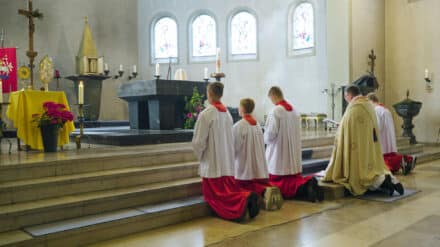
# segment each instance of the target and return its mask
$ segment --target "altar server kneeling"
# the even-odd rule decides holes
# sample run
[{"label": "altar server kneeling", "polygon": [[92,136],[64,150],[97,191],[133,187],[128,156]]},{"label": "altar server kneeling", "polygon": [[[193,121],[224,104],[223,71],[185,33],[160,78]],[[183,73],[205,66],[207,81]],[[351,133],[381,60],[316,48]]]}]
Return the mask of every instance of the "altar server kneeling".
[{"label": "altar server kneeling", "polygon": [[233,121],[231,116],[227,109],[220,101],[223,95],[223,83],[216,82],[208,85],[207,93],[209,105],[205,110],[201,112],[196,123],[192,143],[194,151],[200,162],[200,168],[199,172],[202,179],[202,189],[205,200],[219,217],[229,220],[243,220],[248,212],[250,218],[254,218],[259,212],[258,195],[254,192],[247,191],[240,188],[234,177],[234,143],[232,131],[233,125]]},{"label": "altar server kneeling", "polygon": [[235,155],[235,177],[240,186],[244,189],[255,192],[264,198],[264,209],[269,210],[280,209],[283,202],[282,196],[279,189],[270,185],[266,159],[265,156],[265,150],[263,132],[261,127],[252,115],[255,107],[255,102],[251,99],[248,98],[240,100],[239,113],[242,119],[235,124],[233,128]]},{"label": "altar server kneeling", "polygon": [[282,92],[279,87],[272,87],[269,91],[268,96],[275,105],[271,112],[269,113],[265,128],[264,140],[267,145],[266,154],[268,165],[270,183],[280,189],[282,194],[285,199],[289,199],[295,197],[303,197],[312,202],[323,201],[323,194],[321,189],[318,185],[316,178],[312,177],[305,177],[301,176],[302,170],[301,158],[302,159],[300,119],[298,112],[294,109],[292,105],[285,100]]}]

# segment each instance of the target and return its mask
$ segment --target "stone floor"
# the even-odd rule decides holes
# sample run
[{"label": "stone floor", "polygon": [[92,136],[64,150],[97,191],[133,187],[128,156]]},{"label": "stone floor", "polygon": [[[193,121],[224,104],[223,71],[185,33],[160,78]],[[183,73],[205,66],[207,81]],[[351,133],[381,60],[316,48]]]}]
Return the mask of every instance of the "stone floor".
[{"label": "stone floor", "polygon": [[263,246],[360,246],[440,246],[440,161],[422,164],[409,176],[400,178],[406,187],[422,190],[410,197],[391,203],[368,201],[352,198],[346,198],[341,200],[316,204],[296,201],[287,201],[282,210],[275,212],[263,212],[255,220],[241,224],[226,221],[213,217],[206,217],[193,221],[136,234],[93,245],[97,247],[110,246],[190,246],[241,247],[250,246],[254,247]]}]

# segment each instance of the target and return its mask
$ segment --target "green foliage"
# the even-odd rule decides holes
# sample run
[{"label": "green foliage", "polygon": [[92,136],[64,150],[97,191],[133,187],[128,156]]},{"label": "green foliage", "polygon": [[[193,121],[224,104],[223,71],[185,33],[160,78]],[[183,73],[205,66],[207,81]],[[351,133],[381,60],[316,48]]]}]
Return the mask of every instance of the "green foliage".
[{"label": "green foliage", "polygon": [[184,118],[185,120],[184,125],[184,129],[193,129],[199,115],[204,108],[204,95],[199,94],[197,87],[194,87],[193,92],[193,94],[191,98],[185,97],[185,114]]}]

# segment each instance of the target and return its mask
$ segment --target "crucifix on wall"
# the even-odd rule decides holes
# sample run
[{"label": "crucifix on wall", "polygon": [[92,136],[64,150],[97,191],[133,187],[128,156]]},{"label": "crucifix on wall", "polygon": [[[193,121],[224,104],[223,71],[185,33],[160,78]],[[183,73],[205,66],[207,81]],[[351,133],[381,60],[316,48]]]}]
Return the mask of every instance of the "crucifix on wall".
[{"label": "crucifix on wall", "polygon": [[370,73],[374,75],[375,73],[375,61],[377,58],[374,52],[374,49],[372,49],[368,57],[370,61],[369,60],[368,64],[370,67]]},{"label": "crucifix on wall", "polygon": [[35,58],[38,54],[34,49],[33,35],[35,31],[35,27],[34,18],[40,19],[43,18],[43,14],[38,11],[40,10],[33,10],[33,5],[32,0],[28,0],[28,8],[27,10],[21,9],[18,10],[18,14],[24,16],[29,19],[28,20],[29,24],[28,23],[29,35],[29,48],[25,55],[27,55],[29,59],[30,77],[30,85],[31,89],[33,89],[34,79],[33,71],[34,67],[34,62]]}]

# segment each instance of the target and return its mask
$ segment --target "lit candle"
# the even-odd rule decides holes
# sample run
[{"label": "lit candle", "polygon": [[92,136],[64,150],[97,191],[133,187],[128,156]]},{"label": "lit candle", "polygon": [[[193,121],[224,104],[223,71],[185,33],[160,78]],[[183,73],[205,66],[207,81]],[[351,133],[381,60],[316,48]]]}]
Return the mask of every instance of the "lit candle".
[{"label": "lit candle", "polygon": [[83,81],[81,81],[79,82],[78,91],[78,104],[84,104],[84,88]]},{"label": "lit candle", "polygon": [[107,63],[104,64],[104,69],[105,71],[109,71],[109,68]]},{"label": "lit candle", "polygon": [[216,61],[216,73],[220,73],[221,71],[221,62],[220,58],[221,50],[220,48],[217,48]]},{"label": "lit candle", "polygon": [[137,66],[135,65],[133,65],[133,73],[137,73]]},{"label": "lit candle", "polygon": [[123,65],[121,64],[120,63],[119,70],[120,71],[125,71],[123,69]]},{"label": "lit candle", "polygon": [[159,76],[160,74],[160,64],[158,63],[156,63],[155,74],[155,76]]},{"label": "lit candle", "polygon": [[429,70],[427,69],[425,69],[425,78],[428,79],[429,77]]},{"label": "lit candle", "polygon": [[0,103],[3,103],[3,90],[2,81],[0,78]]},{"label": "lit candle", "polygon": [[204,79],[209,79],[208,74],[208,68],[205,67],[204,70]]}]

